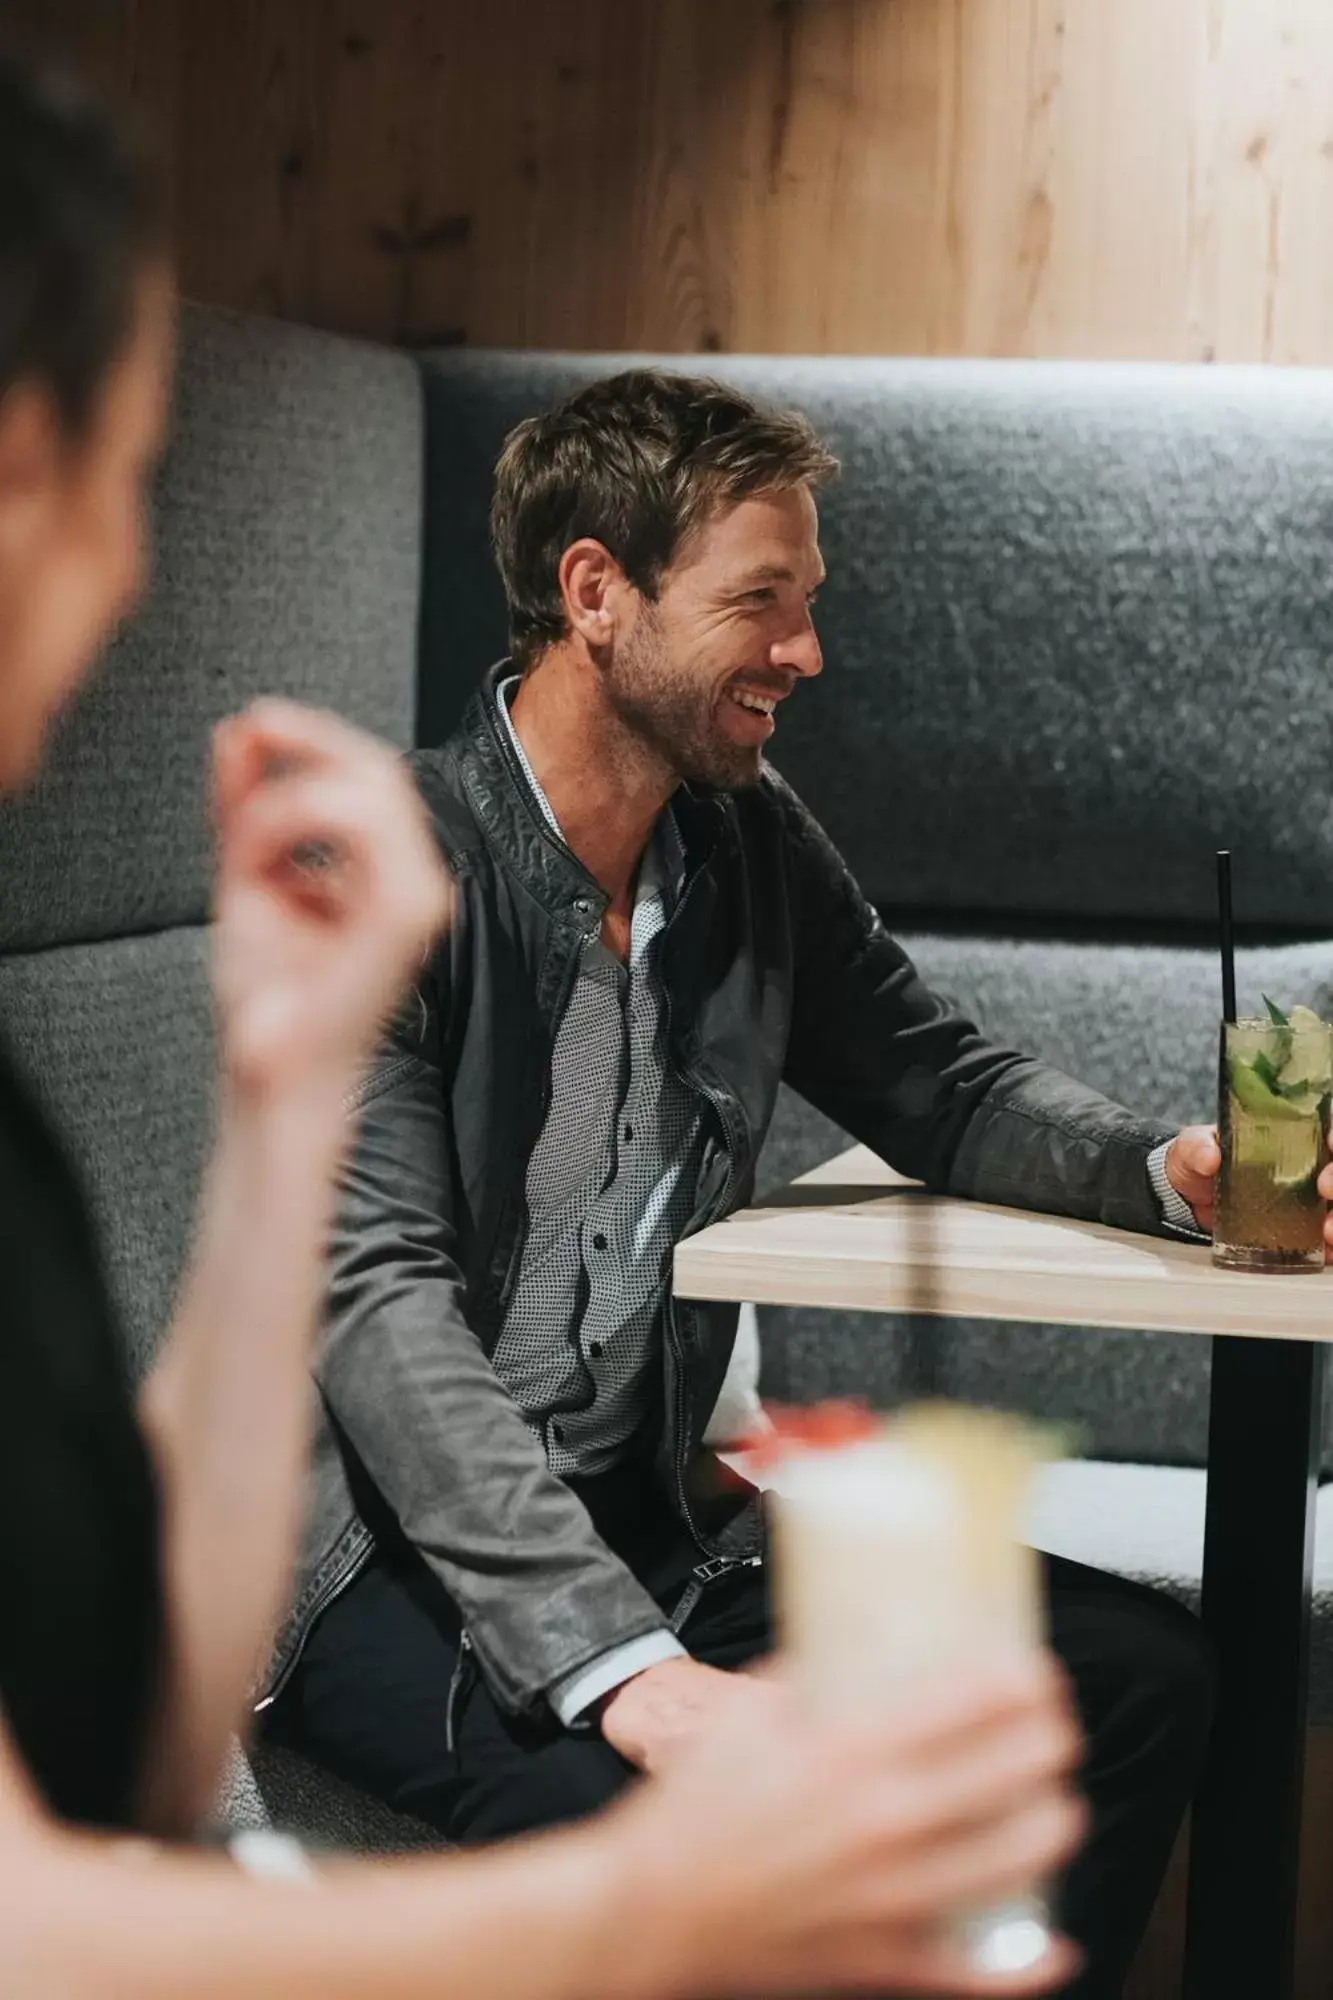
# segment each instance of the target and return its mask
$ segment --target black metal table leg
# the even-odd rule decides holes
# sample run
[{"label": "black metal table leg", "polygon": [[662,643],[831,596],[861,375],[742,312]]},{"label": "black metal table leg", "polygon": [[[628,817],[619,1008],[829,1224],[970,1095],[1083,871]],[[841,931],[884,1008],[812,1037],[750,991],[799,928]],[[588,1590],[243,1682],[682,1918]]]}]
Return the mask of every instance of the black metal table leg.
[{"label": "black metal table leg", "polygon": [[1293,1984],[1315,1510],[1321,1427],[1324,1350],[1318,1343],[1218,1336],[1213,1343],[1202,1612],[1217,1649],[1221,1680],[1221,1711],[1206,1777],[1193,1814],[1185,1980],[1186,2000],[1220,2000],[1233,1993],[1254,2000],[1290,2000]]}]

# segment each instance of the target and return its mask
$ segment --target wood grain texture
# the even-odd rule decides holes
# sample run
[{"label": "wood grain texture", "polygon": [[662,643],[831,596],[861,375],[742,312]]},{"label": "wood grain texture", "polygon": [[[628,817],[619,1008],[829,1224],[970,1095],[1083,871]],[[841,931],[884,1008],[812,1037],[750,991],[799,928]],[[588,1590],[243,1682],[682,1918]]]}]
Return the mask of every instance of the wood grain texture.
[{"label": "wood grain texture", "polygon": [[1094,1224],[925,1194],[862,1147],[854,1147],[759,1206],[744,1210],[680,1243],[674,1255],[674,1285],[678,1296],[775,1305],[911,1313],[1089,1327],[1333,1341],[1333,1272],[1272,1276],[1216,1270],[1207,1246],[1130,1234]]},{"label": "wood grain texture", "polygon": [[1333,9],[1328,0],[557,0],[322,0],[0,0],[0,43],[58,57],[142,106],[159,131],[171,169],[184,286],[199,299],[388,339],[566,347],[1111,357],[1333,363]]}]

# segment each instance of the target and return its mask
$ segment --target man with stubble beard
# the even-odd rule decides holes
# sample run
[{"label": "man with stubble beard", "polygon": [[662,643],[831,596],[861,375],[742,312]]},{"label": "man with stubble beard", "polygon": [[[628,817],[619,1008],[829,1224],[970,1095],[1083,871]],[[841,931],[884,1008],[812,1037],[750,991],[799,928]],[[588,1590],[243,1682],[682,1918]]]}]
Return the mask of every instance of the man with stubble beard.
[{"label": "man with stubble beard", "polygon": [[[771,1644],[759,1508],[707,1480],[702,1438],[733,1348],[736,1308],[673,1301],[669,1273],[677,1241],[745,1204],[782,1081],[899,1169],[949,1193],[1031,1206],[1150,1232],[1210,1225],[1217,1149],[1211,1132],[1148,1123],[1037,1062],[998,1046],[924,985],[807,809],[764,759],[780,707],[823,670],[812,606],[824,577],[815,497],[837,466],[807,422],[717,383],[638,369],[591,385],[510,435],[497,469],[492,529],[511,614],[512,658],[493,668],[451,742],[414,762],[462,908],[362,1089],[361,1135],[345,1178],[319,1378],[323,1404],[302,1584],[274,1665],[273,1730],[453,1839],[475,1841],[582,1815],[772,1694],[748,1668]],[[1159,1595],[1054,1558],[1047,1563],[1051,1629],[1085,1727],[1093,1836],[1066,1881],[1066,1925],[1088,1954],[1080,1995],[1118,1993],[1199,1770],[1211,1712],[1211,1667],[1197,1623]]]}]

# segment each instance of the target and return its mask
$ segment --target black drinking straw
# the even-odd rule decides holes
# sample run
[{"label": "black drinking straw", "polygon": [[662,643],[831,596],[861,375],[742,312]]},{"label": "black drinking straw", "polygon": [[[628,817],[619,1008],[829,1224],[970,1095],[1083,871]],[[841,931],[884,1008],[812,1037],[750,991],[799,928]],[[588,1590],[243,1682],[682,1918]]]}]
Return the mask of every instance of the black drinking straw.
[{"label": "black drinking straw", "polygon": [[1219,850],[1216,857],[1223,1010],[1223,1020],[1230,1025],[1236,1022],[1236,1000],[1231,867],[1230,850]]}]

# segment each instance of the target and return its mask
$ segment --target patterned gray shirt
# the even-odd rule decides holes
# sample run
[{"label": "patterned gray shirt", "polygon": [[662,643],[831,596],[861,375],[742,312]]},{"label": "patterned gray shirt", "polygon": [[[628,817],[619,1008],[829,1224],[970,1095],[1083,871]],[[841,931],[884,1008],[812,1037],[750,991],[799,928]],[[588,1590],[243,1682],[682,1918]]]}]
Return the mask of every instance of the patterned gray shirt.
[{"label": "patterned gray shirt", "polygon": [[[609,1470],[651,1412],[661,1381],[661,1309],[670,1280],[672,1252],[695,1207],[704,1135],[702,1108],[670,1066],[660,956],[663,931],[679,890],[684,853],[669,809],[660,818],[640,869],[626,967],[591,932],[553,1046],[551,1104],[526,1170],[528,1231],[515,1286],[493,1356],[495,1370],[544,1444],[551,1468],[561,1478]],[[533,793],[555,834],[560,830],[510,724],[511,739]],[[499,691],[504,720],[515,682]]]}]

